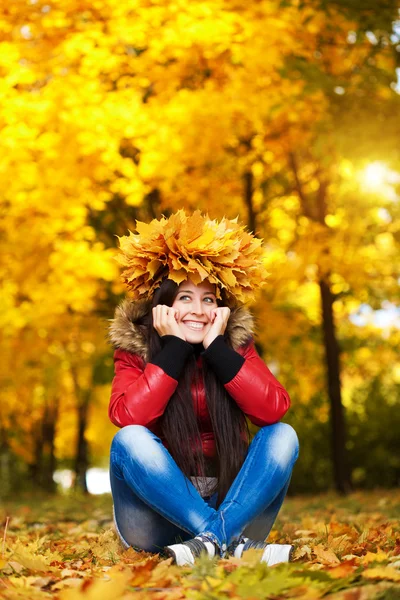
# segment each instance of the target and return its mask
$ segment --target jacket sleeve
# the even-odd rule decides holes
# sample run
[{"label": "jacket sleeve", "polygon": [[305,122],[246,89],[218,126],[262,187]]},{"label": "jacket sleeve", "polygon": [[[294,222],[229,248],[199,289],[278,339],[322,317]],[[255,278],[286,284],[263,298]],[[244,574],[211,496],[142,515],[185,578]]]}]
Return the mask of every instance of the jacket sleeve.
[{"label": "jacket sleeve", "polygon": [[141,358],[125,350],[117,349],[114,353],[114,360],[115,376],[113,380],[109,408],[109,417],[112,422],[119,427],[135,424],[143,425],[150,428],[163,413],[178,384],[177,380],[169,376],[160,366],[150,363],[145,364]]},{"label": "jacket sleeve", "polygon": [[290,398],[288,393],[278,381],[258,354],[252,341],[246,346],[242,347],[237,350],[245,359],[243,364],[232,380],[224,384],[225,388],[240,408],[249,418],[252,423],[260,427],[277,422],[284,416],[290,405]]}]

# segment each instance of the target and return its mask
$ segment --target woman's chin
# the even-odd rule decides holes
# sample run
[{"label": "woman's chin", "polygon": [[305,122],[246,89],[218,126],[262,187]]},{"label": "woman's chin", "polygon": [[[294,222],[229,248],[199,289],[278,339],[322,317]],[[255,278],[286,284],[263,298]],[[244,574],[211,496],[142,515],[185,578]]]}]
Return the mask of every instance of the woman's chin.
[{"label": "woman's chin", "polygon": [[202,343],[204,338],[204,333],[202,332],[197,333],[195,332],[187,332],[185,333],[186,341],[189,343],[193,344]]},{"label": "woman's chin", "polygon": [[192,329],[186,325],[182,324],[181,327],[184,333],[187,342],[193,344],[197,344],[202,343],[210,328],[210,325],[208,324],[202,329],[197,331]]}]

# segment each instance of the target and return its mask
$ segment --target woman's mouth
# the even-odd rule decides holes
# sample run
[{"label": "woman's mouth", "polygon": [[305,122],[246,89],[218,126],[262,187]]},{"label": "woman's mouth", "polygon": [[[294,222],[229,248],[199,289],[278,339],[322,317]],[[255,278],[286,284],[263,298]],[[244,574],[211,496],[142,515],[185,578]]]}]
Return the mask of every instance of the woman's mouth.
[{"label": "woman's mouth", "polygon": [[194,331],[200,331],[204,328],[205,324],[205,323],[193,321],[184,321],[184,323],[186,326]]}]

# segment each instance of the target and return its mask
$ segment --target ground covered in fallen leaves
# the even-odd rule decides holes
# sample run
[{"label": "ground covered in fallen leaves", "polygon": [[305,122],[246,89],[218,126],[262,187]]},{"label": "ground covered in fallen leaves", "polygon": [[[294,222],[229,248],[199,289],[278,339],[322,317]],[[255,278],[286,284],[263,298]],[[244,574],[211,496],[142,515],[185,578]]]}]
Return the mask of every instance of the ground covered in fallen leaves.
[{"label": "ground covered in fallen leaves", "polygon": [[400,600],[400,495],[397,490],[356,493],[344,498],[331,494],[302,498],[287,498],[268,541],[294,544],[296,549],[293,563],[269,567],[259,562],[259,551],[249,551],[244,558],[213,561],[203,558],[192,568],[171,565],[171,560],[161,556],[121,549],[111,521],[112,500],[110,496],[94,497],[65,496],[49,498],[37,497],[24,502],[3,502],[0,508],[2,526],[0,564],[0,597],[8,600],[27,599],[92,600],[125,599],[176,600],[187,598],[196,600],[229,599],[285,599],[310,600],[321,598],[332,600]]}]

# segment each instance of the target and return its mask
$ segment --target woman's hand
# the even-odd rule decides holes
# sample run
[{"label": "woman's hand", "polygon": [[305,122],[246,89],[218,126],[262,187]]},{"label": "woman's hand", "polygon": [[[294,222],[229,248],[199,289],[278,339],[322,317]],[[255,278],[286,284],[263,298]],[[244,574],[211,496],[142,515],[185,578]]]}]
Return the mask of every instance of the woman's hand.
[{"label": "woman's hand", "polygon": [[219,307],[211,311],[212,324],[209,330],[205,336],[203,340],[203,345],[206,349],[214,340],[218,336],[224,333],[226,328],[231,310],[227,307]]},{"label": "woman's hand", "polygon": [[176,319],[179,315],[178,311],[171,307],[161,304],[152,308],[153,325],[157,332],[160,336],[169,335],[173,335],[187,341]]}]

